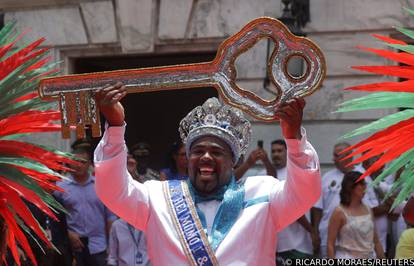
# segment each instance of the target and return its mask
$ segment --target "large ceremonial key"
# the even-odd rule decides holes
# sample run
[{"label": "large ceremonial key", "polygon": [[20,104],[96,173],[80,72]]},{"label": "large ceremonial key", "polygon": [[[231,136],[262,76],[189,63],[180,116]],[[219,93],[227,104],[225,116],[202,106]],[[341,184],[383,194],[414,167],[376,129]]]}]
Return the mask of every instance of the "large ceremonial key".
[{"label": "large ceremonial key", "polygon": [[[39,92],[42,98],[52,100],[59,99],[62,113],[62,134],[64,138],[70,138],[70,126],[76,126],[77,135],[79,138],[85,135],[85,125],[91,125],[93,137],[100,136],[99,112],[94,96],[94,91],[117,82],[122,82],[127,88],[127,93],[147,92],[188,88],[215,87],[225,102],[245,111],[257,119],[268,121],[274,120],[274,109],[280,104],[294,97],[301,97],[311,94],[320,86],[326,74],[326,67],[324,57],[319,48],[309,39],[295,36],[289,32],[285,25],[275,19],[264,17],[253,20],[247,24],[241,31],[224,41],[220,46],[214,60],[210,62],[162,67],[122,70],[63,76],[44,79],[40,81]],[[264,38],[270,38],[276,43],[270,59],[267,63],[267,68],[271,81],[276,87],[276,98],[271,101],[267,101],[250,92],[239,87],[235,82],[237,74],[234,63],[236,58]],[[298,77],[292,76],[288,71],[288,61],[295,56],[301,57],[306,63],[306,69],[304,74]]]}]

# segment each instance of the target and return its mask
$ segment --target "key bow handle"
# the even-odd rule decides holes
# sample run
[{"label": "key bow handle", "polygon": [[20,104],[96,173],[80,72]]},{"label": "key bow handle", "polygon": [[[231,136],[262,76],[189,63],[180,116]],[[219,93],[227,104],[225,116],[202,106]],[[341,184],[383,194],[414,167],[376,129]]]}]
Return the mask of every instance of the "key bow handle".
[{"label": "key bow handle", "polygon": [[[270,121],[275,120],[274,115],[275,108],[280,104],[294,97],[303,97],[311,94],[320,87],[326,75],[326,65],[324,56],[319,47],[313,42],[307,38],[295,36],[289,31],[285,25],[278,20],[268,17],[261,17],[250,22],[237,33],[224,41],[219,48],[216,57],[213,62],[217,66],[216,79],[221,95],[227,103],[241,109],[256,118],[261,120]],[[252,47],[263,38],[270,38],[275,44],[273,51],[267,63],[267,71],[271,81],[276,88],[275,92],[276,96],[274,100],[268,101],[263,99],[251,92],[240,87],[236,83],[237,71],[235,65],[237,57]],[[303,59],[306,65],[304,73],[301,76],[297,77],[288,72],[288,62],[293,57],[299,57]]]}]

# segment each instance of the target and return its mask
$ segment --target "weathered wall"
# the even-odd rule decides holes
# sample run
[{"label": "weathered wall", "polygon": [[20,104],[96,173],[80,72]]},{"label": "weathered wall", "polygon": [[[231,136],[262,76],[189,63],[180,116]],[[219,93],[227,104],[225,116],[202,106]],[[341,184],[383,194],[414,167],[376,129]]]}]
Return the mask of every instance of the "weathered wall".
[{"label": "weathered wall", "polygon": [[[41,0],[36,4],[20,1],[0,1],[0,7],[4,8],[6,21],[16,19],[19,28],[32,28],[30,36],[34,38],[46,36],[48,40],[48,45],[52,45],[55,59],[64,59],[66,72],[70,73],[71,69],[67,59],[76,56],[146,53],[156,54],[161,52],[194,51],[213,51],[224,38],[234,33],[250,20],[263,15],[277,17],[281,15],[281,0],[110,0]],[[365,64],[383,64],[388,62],[357,50],[356,45],[383,47],[369,33],[378,33],[388,35],[393,32],[393,26],[413,26],[414,20],[402,11],[402,7],[413,7],[413,1],[367,0],[363,1],[351,0],[311,0],[311,21],[304,29],[310,38],[319,44],[326,56],[328,67],[328,76],[321,89],[307,99],[304,122],[310,139],[319,153],[321,162],[324,168],[331,166],[331,150],[338,137],[349,130],[393,111],[365,112],[357,112],[350,114],[331,113],[336,109],[336,105],[346,99],[353,97],[356,93],[345,93],[341,89],[348,86],[386,79],[351,70],[349,66]],[[244,57],[238,60],[238,78],[241,84],[268,99],[271,95],[261,89],[265,74],[266,42],[262,42]],[[280,129],[274,125],[253,121],[254,129],[252,149],[258,139],[264,139],[267,150],[271,140],[280,136]],[[50,137],[50,141],[64,147],[68,146],[57,137]]]}]

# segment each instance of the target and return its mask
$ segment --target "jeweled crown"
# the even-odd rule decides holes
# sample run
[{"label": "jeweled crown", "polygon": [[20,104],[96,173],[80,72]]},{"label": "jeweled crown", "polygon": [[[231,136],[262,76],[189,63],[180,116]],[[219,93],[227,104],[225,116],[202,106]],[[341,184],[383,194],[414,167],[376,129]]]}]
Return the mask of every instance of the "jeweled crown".
[{"label": "jeweled crown", "polygon": [[249,121],[245,118],[240,110],[224,104],[221,104],[217,98],[209,98],[202,106],[198,106],[188,113],[186,117],[181,120],[179,130],[182,141],[186,144],[186,151],[188,155],[193,142],[201,137],[208,136],[212,136],[220,138],[228,144],[232,150],[234,162],[237,162],[241,155],[245,153],[250,143],[251,131],[251,126]]}]

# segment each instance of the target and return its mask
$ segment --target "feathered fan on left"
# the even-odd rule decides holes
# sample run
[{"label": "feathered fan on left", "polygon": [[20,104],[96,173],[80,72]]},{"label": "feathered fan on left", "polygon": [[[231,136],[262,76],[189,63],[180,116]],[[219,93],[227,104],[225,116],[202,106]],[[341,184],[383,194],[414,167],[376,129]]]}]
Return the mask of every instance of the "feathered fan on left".
[{"label": "feathered fan on left", "polygon": [[56,219],[55,213],[65,209],[49,194],[55,190],[60,190],[55,183],[65,177],[58,171],[70,171],[70,165],[78,164],[69,153],[65,153],[49,147],[28,142],[22,136],[33,133],[50,132],[60,132],[60,123],[55,122],[60,119],[61,115],[52,104],[40,100],[36,89],[41,78],[56,75],[59,71],[48,55],[48,48],[40,48],[45,39],[43,38],[28,44],[23,44],[25,35],[15,31],[15,21],[5,25],[0,32],[0,233],[0,249],[1,261],[5,260],[6,247],[8,247],[17,264],[20,265],[18,247],[25,252],[27,257],[36,265],[36,261],[26,236],[35,238],[39,245],[45,245],[49,248],[54,248],[45,233],[27,206],[25,201],[30,202],[53,219]]}]

